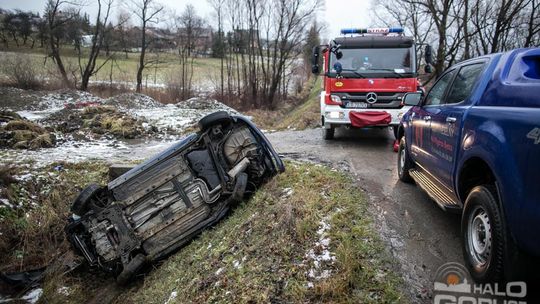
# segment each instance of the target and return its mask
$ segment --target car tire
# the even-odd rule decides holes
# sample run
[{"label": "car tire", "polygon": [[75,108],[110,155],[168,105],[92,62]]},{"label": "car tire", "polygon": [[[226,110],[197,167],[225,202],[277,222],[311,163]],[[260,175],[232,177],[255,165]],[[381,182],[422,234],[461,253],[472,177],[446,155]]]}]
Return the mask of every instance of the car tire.
[{"label": "car tire", "polygon": [[219,111],[210,114],[202,118],[199,122],[199,126],[202,131],[204,131],[211,127],[215,125],[222,124],[228,124],[233,122],[233,118],[230,115],[230,114],[224,111]]},{"label": "car tire", "polygon": [[330,140],[334,139],[335,132],[335,128],[333,127],[327,128],[323,127],[322,130],[322,136],[324,140]]},{"label": "car tire", "polygon": [[504,281],[505,247],[508,251],[508,245],[512,245],[513,242],[507,243],[509,239],[506,230],[503,217],[499,209],[498,195],[496,189],[493,185],[484,185],[474,187],[467,196],[461,222],[462,246],[465,264],[474,280],[479,283],[500,282]]},{"label": "car tire", "polygon": [[231,198],[232,198],[232,201],[237,202],[241,202],[243,199],[247,185],[248,181],[248,176],[246,173],[242,172],[237,175],[235,184]]},{"label": "car tire", "polygon": [[120,286],[124,286],[133,278],[146,262],[146,258],[143,254],[139,253],[125,266],[123,270],[118,276],[116,280],[117,282]]},{"label": "car tire", "polygon": [[81,191],[77,198],[73,202],[70,211],[77,215],[81,216],[85,214],[90,208],[90,202],[93,196],[97,194],[101,189],[100,185],[95,184],[91,184]]},{"label": "car tire", "polygon": [[414,168],[414,164],[410,157],[407,149],[405,137],[403,136],[400,141],[399,144],[397,164],[398,170],[398,176],[401,181],[407,183],[413,183],[413,180],[409,172],[410,169]]}]

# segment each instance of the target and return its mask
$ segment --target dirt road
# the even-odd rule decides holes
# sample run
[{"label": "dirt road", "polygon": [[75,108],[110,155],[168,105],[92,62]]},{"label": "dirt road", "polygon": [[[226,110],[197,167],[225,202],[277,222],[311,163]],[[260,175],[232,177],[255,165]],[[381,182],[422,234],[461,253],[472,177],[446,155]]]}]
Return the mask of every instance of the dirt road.
[{"label": "dirt road", "polygon": [[268,137],[278,152],[295,157],[312,159],[316,161],[328,162],[338,167],[346,165],[357,178],[359,188],[363,189],[369,197],[375,225],[388,247],[393,257],[400,265],[404,280],[413,302],[430,303],[433,285],[433,278],[439,266],[447,262],[456,262],[463,263],[460,244],[460,220],[458,215],[445,213],[417,187],[400,182],[397,177],[396,159],[397,154],[392,151],[393,135],[389,130],[336,130],[336,140],[322,141],[320,128],[302,131],[287,131],[268,134]]}]

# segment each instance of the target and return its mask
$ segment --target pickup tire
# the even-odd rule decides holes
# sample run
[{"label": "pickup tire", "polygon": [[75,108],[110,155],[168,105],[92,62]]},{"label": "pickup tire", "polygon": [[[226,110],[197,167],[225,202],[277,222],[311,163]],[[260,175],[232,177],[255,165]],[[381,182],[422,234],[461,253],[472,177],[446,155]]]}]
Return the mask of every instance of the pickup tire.
[{"label": "pickup tire", "polygon": [[413,180],[409,173],[410,169],[414,168],[414,164],[409,155],[406,144],[405,136],[403,136],[400,141],[399,145],[398,154],[397,167],[398,165],[398,176],[401,181],[407,183],[413,183]]},{"label": "pickup tire", "polygon": [[327,128],[323,127],[322,130],[322,136],[324,140],[330,140],[334,139],[335,132],[335,128],[333,127]]},{"label": "pickup tire", "polygon": [[505,249],[507,246],[508,236],[499,207],[498,197],[496,189],[493,185],[481,185],[473,188],[468,195],[466,201],[461,222],[462,240],[462,246],[465,263],[475,281],[479,283],[496,282],[502,282],[504,279]]}]

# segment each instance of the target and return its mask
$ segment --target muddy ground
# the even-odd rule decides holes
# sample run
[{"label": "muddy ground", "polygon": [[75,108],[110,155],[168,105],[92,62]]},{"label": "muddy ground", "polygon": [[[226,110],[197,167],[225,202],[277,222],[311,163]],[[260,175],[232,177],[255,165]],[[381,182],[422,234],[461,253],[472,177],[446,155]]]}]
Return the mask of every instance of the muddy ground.
[{"label": "muddy ground", "polygon": [[443,212],[427,195],[414,185],[404,184],[397,179],[397,154],[391,150],[394,138],[391,131],[386,129],[375,129],[353,130],[340,129],[336,131],[336,139],[331,141],[322,141],[320,128],[301,131],[287,131],[268,134],[269,139],[278,152],[290,157],[326,163],[337,167],[348,168],[358,181],[357,185],[368,195],[371,204],[370,210],[373,215],[373,222],[400,268],[404,282],[412,302],[432,303],[433,278],[439,266],[448,262],[457,262],[463,264],[460,243],[460,218],[456,215]]}]

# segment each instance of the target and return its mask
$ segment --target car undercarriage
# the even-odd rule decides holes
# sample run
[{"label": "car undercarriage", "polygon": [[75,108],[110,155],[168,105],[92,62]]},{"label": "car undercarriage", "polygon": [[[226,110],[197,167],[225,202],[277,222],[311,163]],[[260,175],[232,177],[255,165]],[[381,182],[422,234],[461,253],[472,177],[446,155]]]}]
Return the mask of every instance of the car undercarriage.
[{"label": "car undercarriage", "polygon": [[242,116],[231,116],[225,112],[217,112],[204,117],[199,123],[200,131],[187,137],[160,154],[135,167],[104,186],[90,185],[82,191],[72,205],[73,215],[65,229],[69,240],[78,253],[82,255],[89,264],[116,275],[118,283],[125,283],[147,263],[163,258],[180,248],[205,228],[220,220],[233,204],[240,201],[277,173],[284,171],[283,163],[268,141],[252,122]]}]

